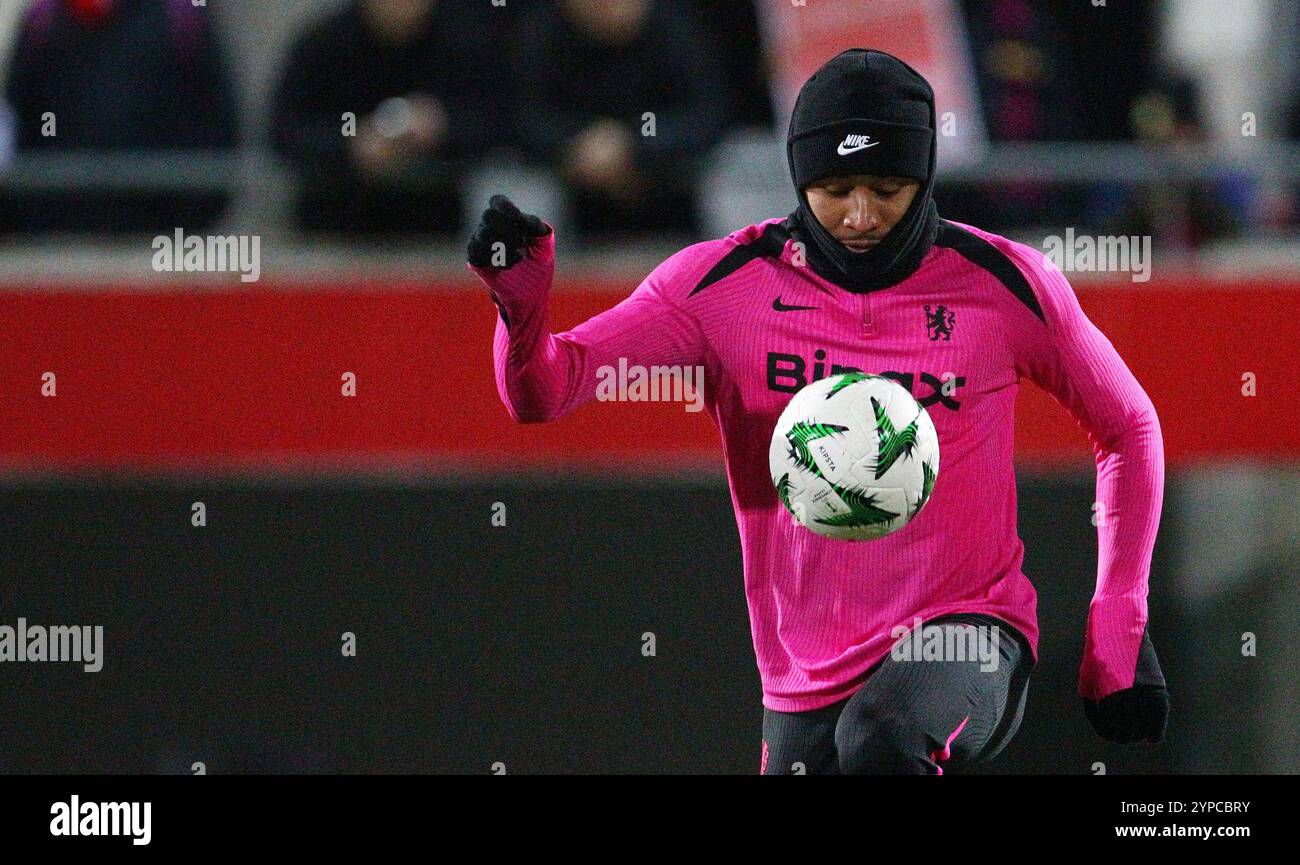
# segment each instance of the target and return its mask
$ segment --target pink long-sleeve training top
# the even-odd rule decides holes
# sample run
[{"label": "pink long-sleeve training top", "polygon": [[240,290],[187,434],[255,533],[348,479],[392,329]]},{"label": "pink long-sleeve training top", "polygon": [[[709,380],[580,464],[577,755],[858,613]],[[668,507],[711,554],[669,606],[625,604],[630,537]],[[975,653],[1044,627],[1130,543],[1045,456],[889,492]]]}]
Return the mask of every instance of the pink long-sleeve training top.
[{"label": "pink long-sleeve training top", "polygon": [[[509,269],[471,268],[487,285],[500,312],[494,340],[495,375],[501,399],[517,422],[543,422],[561,418],[595,396],[600,367],[703,367],[705,407],[720,431],[743,556],[744,582],[765,707],[788,712],[814,710],[851,696],[894,643],[894,628],[952,613],[984,613],[1007,622],[1027,637],[1037,658],[1036,591],[1022,571],[1023,545],[1018,535],[1013,454],[1014,400],[1022,377],[1050,392],[1084,428],[1096,453],[1099,559],[1080,672],[1079,695],[1095,700],[1132,685],[1147,612],[1147,578],[1162,505],[1164,464],[1161,432],[1153,404],[1105,336],[1085,317],[1066,278],[1040,251],[972,227],[942,220],[937,241],[910,278],[867,294],[849,292],[813,272],[781,219],[769,219],[716,240],[691,245],[663,261],[623,302],[564,333],[550,334],[547,315],[555,258],[555,233],[535,241],[524,260]],[[799,386],[846,368],[887,375],[902,383],[926,408],[939,434],[941,466],[931,499],[911,524],[881,540],[853,543],[823,538],[792,522],[769,478],[768,448],[777,417]]]}]

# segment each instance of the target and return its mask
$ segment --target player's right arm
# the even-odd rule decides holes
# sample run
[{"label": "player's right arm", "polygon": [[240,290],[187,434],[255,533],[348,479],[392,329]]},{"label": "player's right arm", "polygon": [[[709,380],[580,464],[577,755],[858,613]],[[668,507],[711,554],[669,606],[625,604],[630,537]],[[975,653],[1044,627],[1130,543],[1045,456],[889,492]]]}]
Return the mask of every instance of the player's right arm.
[{"label": "player's right arm", "polygon": [[504,196],[494,196],[467,250],[470,269],[483,281],[499,311],[494,340],[494,365],[498,392],[512,418],[522,423],[557,420],[595,396],[600,368],[617,368],[621,358],[629,366],[694,366],[702,363],[705,342],[698,323],[669,298],[665,290],[681,275],[681,252],[656,268],[626,300],[570,330],[559,334],[550,333],[548,322],[549,296],[555,267],[554,230],[535,216],[524,215]]}]

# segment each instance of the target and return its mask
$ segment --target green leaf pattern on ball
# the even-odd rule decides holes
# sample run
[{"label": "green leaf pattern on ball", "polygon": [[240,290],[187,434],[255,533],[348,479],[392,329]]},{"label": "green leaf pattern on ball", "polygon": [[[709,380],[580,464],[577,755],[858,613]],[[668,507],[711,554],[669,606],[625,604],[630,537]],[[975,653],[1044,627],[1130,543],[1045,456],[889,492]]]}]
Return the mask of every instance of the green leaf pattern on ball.
[{"label": "green leaf pattern on ball", "polygon": [[909,519],[915,516],[929,499],[935,484],[936,474],[929,462],[922,461],[923,477],[923,484],[920,496],[915,505],[911,510],[909,515]]},{"label": "green leaf pattern on ball", "polygon": [[848,427],[817,422],[797,421],[785,435],[790,447],[788,455],[796,466],[812,473],[819,478],[824,477],[811,454],[808,443],[814,440],[846,431]]},{"label": "green leaf pattern on ball", "polygon": [[840,380],[834,384],[826,395],[825,399],[829,399],[845,388],[855,383],[863,381],[875,377],[861,372],[848,372],[840,374]]},{"label": "green leaf pattern on ball", "polygon": [[871,400],[876,419],[878,443],[878,452],[874,477],[879,480],[900,457],[910,457],[917,444],[919,416],[903,429],[896,431],[884,408],[873,396]]},{"label": "green leaf pattern on ball", "polygon": [[858,489],[831,484],[832,488],[850,509],[847,513],[837,515],[827,518],[816,518],[818,523],[835,527],[859,527],[876,525],[887,522],[899,516],[899,514],[878,506],[874,494]]},{"label": "green leaf pattern on ball", "polygon": [[793,515],[794,511],[791,505],[789,497],[789,493],[791,485],[789,480],[790,476],[787,471],[780,479],[776,485],[777,492],[786,509]]}]

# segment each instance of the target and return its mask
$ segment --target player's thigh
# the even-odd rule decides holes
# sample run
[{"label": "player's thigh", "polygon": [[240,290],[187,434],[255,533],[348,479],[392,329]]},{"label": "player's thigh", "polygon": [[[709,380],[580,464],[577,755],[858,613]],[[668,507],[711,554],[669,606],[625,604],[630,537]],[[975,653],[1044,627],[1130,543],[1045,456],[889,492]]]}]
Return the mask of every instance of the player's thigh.
[{"label": "player's thigh", "polygon": [[848,700],[830,706],[808,712],[788,713],[764,709],[762,728],[762,749],[760,773],[766,775],[812,774],[838,774],[838,762],[835,741],[836,721]]},{"label": "player's thigh", "polygon": [[848,703],[837,724],[836,737],[842,773],[937,773],[975,760],[994,739],[1009,740],[1007,726],[1002,723],[1008,709],[1015,713],[1018,705],[1007,706],[1012,677],[1021,660],[1021,647],[1012,635],[991,629],[992,620],[944,620],[924,624],[920,640],[912,640],[906,651],[891,652]]},{"label": "player's thigh", "polygon": [[979,765],[990,761],[1003,751],[1019,730],[1023,720],[1027,701],[1031,662],[1023,661],[1010,681],[1005,707],[996,729],[982,749],[972,757],[968,765]]}]

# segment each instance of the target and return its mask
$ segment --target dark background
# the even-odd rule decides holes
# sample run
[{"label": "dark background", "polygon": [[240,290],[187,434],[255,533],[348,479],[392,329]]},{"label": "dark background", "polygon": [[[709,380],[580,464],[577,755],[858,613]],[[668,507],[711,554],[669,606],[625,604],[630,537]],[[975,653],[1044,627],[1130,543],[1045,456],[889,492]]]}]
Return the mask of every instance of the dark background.
[{"label": "dark background", "polygon": [[[746,618],[736,529],[724,481],[613,483],[450,479],[430,482],[190,483],[175,481],[12,483],[5,489],[0,597],[34,624],[104,624],[104,669],[89,675],[74,663],[0,665],[0,772],[102,773],[182,772],[200,760],[210,772],[487,772],[499,760],[509,772],[756,773],[762,698]],[[1041,655],[1021,732],[987,772],[1088,773],[1101,760],[1108,774],[1171,771],[1198,720],[1180,631],[1194,626],[1160,605],[1169,576],[1162,533],[1152,567],[1152,629],[1175,697],[1169,744],[1123,749],[1096,738],[1080,709],[1074,686],[1096,559],[1092,480],[1031,476],[1020,481],[1021,535],[1027,547],[1025,569],[1040,591]],[[1259,771],[1249,726],[1237,726],[1222,770]],[[190,506],[206,503],[208,526],[190,526]],[[356,658],[339,652],[345,630],[357,634]],[[491,525],[492,504],[507,506],[507,526]],[[656,656],[640,654],[644,632],[657,635]]]}]

